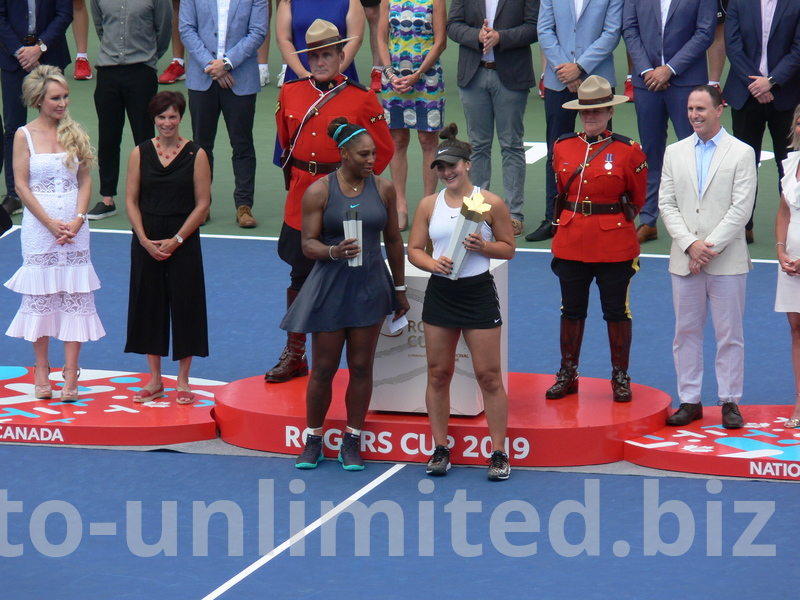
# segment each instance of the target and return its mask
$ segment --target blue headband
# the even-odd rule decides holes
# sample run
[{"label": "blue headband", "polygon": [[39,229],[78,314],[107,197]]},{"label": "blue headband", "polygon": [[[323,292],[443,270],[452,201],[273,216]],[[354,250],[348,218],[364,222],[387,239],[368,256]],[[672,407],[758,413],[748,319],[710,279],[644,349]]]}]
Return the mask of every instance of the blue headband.
[{"label": "blue headband", "polygon": [[336,141],[342,129],[346,127],[347,123],[343,123],[345,124],[340,124],[334,132],[333,135],[333,139]]},{"label": "blue headband", "polygon": [[[337,148],[340,148],[352,138],[357,135],[363,132],[367,132],[365,128],[359,128],[337,144]],[[343,124],[340,128],[345,126]],[[337,128],[337,132],[338,134],[338,130]],[[334,136],[335,137],[336,133]]]}]

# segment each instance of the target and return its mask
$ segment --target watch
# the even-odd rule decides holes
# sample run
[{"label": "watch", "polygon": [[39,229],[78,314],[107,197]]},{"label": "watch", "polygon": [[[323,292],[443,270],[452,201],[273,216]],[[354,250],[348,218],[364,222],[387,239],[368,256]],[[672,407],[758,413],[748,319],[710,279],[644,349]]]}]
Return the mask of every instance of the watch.
[{"label": "watch", "polygon": [[40,39],[38,41],[37,39],[37,44],[39,47],[42,53],[48,52],[47,51],[48,49],[45,43]]},{"label": "watch", "polygon": [[225,71],[231,71],[233,67],[231,63],[227,57],[223,57],[223,67]]},{"label": "watch", "polygon": [[184,242],[184,238],[183,238],[178,234],[176,234],[175,237],[179,244],[183,244]]},{"label": "watch", "polygon": [[778,83],[773,76],[772,77],[771,75],[767,77],[769,83],[774,87],[778,85]]},{"label": "watch", "polygon": [[75,216],[79,217],[86,223],[88,219],[87,215],[83,213],[77,213],[77,215]]}]

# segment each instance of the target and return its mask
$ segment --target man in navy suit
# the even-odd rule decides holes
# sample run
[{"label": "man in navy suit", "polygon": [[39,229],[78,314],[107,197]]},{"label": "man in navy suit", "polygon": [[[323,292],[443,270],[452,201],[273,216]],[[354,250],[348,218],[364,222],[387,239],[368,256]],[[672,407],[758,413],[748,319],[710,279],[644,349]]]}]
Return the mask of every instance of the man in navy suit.
[{"label": "man in navy suit", "polygon": [[[769,127],[780,180],[784,176],[782,162],[788,152],[788,136],[793,127],[793,111],[800,101],[800,5],[796,0],[730,0],[725,28],[726,48],[731,67],[723,93],[732,110],[733,135],[753,147],[758,165],[765,128]],[[752,217],[746,227],[747,243],[753,242]]]},{"label": "man in navy suit", "polygon": [[708,83],[706,52],[713,42],[717,18],[717,0],[625,0],[623,12],[623,36],[633,63],[632,82],[635,88],[635,102],[640,140],[648,162],[648,182],[646,202],[640,214],[640,225],[637,231],[640,244],[657,238],[658,198],[662,164],[666,146],[668,121],[671,120],[677,137],[682,140],[692,134],[693,130],[687,118],[686,109],[690,93],[696,86]]},{"label": "man in navy suit", "polygon": [[13,173],[13,141],[16,130],[27,121],[27,110],[21,99],[23,78],[34,68],[40,64],[56,65],[63,70],[71,61],[65,33],[73,18],[73,0],[0,0],[0,82],[2,89],[3,111],[5,127],[0,155],[0,171],[5,157],[7,193],[2,205],[10,215],[22,212],[22,204],[15,192]]}]

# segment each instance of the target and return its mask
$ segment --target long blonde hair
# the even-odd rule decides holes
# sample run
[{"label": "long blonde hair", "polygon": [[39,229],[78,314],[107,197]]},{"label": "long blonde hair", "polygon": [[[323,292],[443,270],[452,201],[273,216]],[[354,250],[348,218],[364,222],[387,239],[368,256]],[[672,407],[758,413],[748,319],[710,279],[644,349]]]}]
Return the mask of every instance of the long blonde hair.
[{"label": "long blonde hair", "polygon": [[[91,168],[94,163],[94,155],[88,134],[81,125],[74,121],[67,110],[59,122],[56,133],[58,142],[66,152],[65,162],[66,166],[72,166],[77,158],[79,163],[87,168]],[[26,107],[40,109],[50,83],[57,83],[68,90],[69,86],[65,77],[59,68],[51,65],[40,65],[34,69],[24,78],[22,86],[22,99]]]},{"label": "long blonde hair", "polygon": [[791,129],[790,133],[788,137],[790,141],[789,146],[794,151],[800,150],[800,137],[797,133],[797,123],[800,118],[800,104],[795,108],[793,116]]}]

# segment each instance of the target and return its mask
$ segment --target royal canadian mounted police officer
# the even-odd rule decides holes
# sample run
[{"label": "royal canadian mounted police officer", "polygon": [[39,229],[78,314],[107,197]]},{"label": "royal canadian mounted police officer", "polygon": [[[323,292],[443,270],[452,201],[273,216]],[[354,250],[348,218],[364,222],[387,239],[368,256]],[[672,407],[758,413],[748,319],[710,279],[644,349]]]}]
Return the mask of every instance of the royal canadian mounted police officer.
[{"label": "royal canadian mounted police officer", "polygon": [[[279,257],[291,266],[291,284],[287,291],[287,307],[291,305],[316,262],[304,256],[301,245],[301,198],[312,183],[335,170],[340,165],[340,154],[335,142],[327,135],[327,127],[334,118],[344,116],[349,122],[365,128],[376,145],[375,174],[383,172],[393,156],[394,144],[380,103],[374,93],[339,73],[344,56],[342,45],[351,38],[342,39],[335,25],[318,18],[309,28],[306,35],[307,49],[298,52],[308,52],[312,75],[302,79],[286,82],[280,93],[276,110],[276,125],[283,154],[281,158],[288,190],[278,248]],[[286,346],[277,364],[265,374],[265,380],[274,383],[285,382],[308,373],[304,333],[288,332]]]},{"label": "royal canadian mounted police officer", "polygon": [[577,99],[563,104],[564,109],[579,110],[584,132],[565,134],[555,143],[553,164],[558,190],[555,208],[552,270],[559,277],[562,296],[562,308],[560,333],[561,365],[555,384],[545,392],[548,399],[558,399],[578,391],[578,364],[592,280],[596,280],[600,293],[604,318],[607,322],[613,370],[611,381],[614,401],[626,402],[632,399],[628,369],[632,327],[628,301],[629,282],[638,269],[639,244],[633,219],[644,204],[647,180],[647,162],[639,144],[630,139],[608,131],[607,126],[613,114],[613,106],[627,101],[626,96],[614,95],[607,79],[594,75],[587,78],[579,87]]}]

